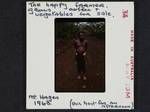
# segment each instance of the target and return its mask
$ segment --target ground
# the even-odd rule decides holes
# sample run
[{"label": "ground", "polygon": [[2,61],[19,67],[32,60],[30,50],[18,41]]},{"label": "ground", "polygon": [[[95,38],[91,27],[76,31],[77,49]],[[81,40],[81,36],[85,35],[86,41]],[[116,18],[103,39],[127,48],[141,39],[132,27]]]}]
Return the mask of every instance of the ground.
[{"label": "ground", "polygon": [[56,49],[55,58],[55,91],[58,92],[104,92],[105,90],[105,40],[103,39],[99,39],[95,37],[91,36],[86,37],[86,38],[88,42],[87,60],[86,63],[86,72],[87,80],[79,79],[77,79],[78,73],[77,75],[77,71],[75,57],[73,45],[71,40],[57,40],[55,44]]}]

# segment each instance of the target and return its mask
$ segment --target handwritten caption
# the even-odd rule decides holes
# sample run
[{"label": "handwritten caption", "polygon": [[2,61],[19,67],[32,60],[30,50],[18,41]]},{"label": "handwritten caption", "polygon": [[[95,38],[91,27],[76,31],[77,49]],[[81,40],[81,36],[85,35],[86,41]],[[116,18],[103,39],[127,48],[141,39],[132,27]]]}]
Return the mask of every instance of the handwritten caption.
[{"label": "handwritten caption", "polygon": [[29,100],[32,100],[34,105],[37,106],[47,106],[52,105],[53,102],[57,100],[59,100],[59,96],[56,96],[46,95],[40,94],[42,95],[28,95]]},{"label": "handwritten caption", "polygon": [[64,2],[41,2],[43,3],[39,2],[28,2],[28,6],[27,11],[29,15],[39,16],[41,17],[48,18],[50,16],[98,16],[107,17],[111,17],[115,18],[114,17],[111,12],[110,10],[109,12],[109,7],[105,4],[104,3],[94,2],[95,3],[91,2],[86,3],[84,2],[73,2],[72,4]]},{"label": "handwritten caption", "polygon": [[132,105],[121,105],[116,102],[110,101],[108,102],[100,100],[94,101],[96,100],[90,101],[78,101],[71,99],[70,100],[70,108],[73,109],[77,108],[81,106],[82,107],[97,107],[101,108],[106,109],[119,108],[117,109],[121,108],[125,108],[124,109],[128,108],[132,108]]}]

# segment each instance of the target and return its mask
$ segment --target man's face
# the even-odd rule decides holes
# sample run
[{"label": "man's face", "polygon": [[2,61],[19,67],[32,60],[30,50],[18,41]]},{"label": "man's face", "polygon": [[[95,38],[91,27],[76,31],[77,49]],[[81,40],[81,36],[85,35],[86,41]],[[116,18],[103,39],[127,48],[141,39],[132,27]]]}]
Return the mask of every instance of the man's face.
[{"label": "man's face", "polygon": [[84,39],[84,37],[83,33],[80,33],[80,39]]}]

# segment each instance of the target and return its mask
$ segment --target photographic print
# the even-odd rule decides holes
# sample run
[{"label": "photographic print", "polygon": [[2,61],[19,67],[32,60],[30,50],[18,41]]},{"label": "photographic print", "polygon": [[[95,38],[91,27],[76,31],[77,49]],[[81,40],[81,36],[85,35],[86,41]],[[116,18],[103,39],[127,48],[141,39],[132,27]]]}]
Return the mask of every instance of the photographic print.
[{"label": "photographic print", "polygon": [[46,1],[38,2],[28,1],[26,4],[26,109],[98,109],[127,109],[129,110],[134,109],[134,2],[81,2],[77,1],[71,2],[66,2],[62,1],[56,2],[50,2]]},{"label": "photographic print", "polygon": [[55,88],[56,92],[104,92],[105,90],[105,19],[103,18],[95,19],[97,18],[88,18],[90,19],[82,18],[56,18],[55,21],[55,85],[56,83]]}]

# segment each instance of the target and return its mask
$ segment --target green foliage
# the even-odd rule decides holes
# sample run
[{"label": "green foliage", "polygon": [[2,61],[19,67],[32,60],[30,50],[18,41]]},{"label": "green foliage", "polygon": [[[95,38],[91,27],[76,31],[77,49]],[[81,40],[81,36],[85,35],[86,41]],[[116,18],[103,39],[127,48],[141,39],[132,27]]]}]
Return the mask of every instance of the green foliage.
[{"label": "green foliage", "polygon": [[74,23],[70,22],[57,22],[55,28],[56,26],[56,38],[60,38],[67,39],[73,38],[74,35],[72,34],[75,34],[77,32],[78,28],[79,27],[76,27]]},{"label": "green foliage", "polygon": [[105,36],[105,23],[103,22],[56,22],[55,27],[56,32],[55,35],[57,40],[58,38],[65,39],[71,39],[78,33],[76,32],[83,31],[88,35],[92,35],[97,37],[98,38],[104,38]]}]

